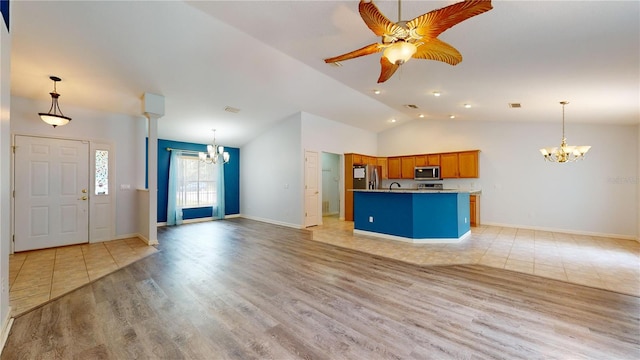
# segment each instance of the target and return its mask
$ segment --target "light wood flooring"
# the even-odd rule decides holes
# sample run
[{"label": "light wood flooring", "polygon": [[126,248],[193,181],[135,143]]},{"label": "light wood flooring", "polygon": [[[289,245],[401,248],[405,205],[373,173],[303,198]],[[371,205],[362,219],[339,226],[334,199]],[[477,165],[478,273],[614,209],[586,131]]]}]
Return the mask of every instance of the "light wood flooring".
[{"label": "light wood flooring", "polygon": [[149,246],[138,238],[131,238],[118,240],[88,244],[73,245],[62,247],[16,253],[9,256],[9,294],[13,317],[25,312],[90,282],[157,251],[154,247]]},{"label": "light wood flooring", "polygon": [[287,228],[244,219],[232,219],[159,229],[160,251],[16,318],[1,359],[59,358],[64,359],[636,359],[640,357],[640,298],[619,293],[518,272],[478,265],[422,266],[312,240],[311,232]]}]

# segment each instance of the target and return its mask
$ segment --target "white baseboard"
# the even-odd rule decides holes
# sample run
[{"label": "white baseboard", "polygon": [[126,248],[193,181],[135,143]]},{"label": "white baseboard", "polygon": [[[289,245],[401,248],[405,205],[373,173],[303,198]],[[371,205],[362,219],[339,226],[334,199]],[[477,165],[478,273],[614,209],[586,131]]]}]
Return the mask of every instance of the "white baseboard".
[{"label": "white baseboard", "polygon": [[11,306],[9,306],[7,310],[7,315],[5,319],[3,319],[2,326],[2,331],[0,335],[0,354],[4,348],[14,320],[15,319],[10,316],[11,312]]},{"label": "white baseboard", "polygon": [[636,236],[619,234],[613,234],[593,232],[583,231],[564,229],[553,228],[522,225],[505,224],[497,223],[486,222],[482,222],[481,226],[483,225],[501,227],[522,229],[563,233],[578,235],[582,235],[591,236],[612,238],[619,239],[640,241]]},{"label": "white baseboard", "polygon": [[295,224],[277,221],[270,219],[268,219],[241,214],[239,217],[246,218],[246,219],[258,221],[272,224],[277,225],[298,229],[304,229],[304,227],[299,224]]}]

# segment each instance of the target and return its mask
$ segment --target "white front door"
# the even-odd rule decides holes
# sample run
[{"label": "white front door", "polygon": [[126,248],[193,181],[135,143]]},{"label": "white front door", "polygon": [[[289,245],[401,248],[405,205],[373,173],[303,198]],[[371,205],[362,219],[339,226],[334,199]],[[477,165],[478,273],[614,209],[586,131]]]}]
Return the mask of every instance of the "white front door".
[{"label": "white front door", "polygon": [[319,205],[318,201],[319,197],[318,180],[318,152],[306,151],[305,154],[305,227],[315,226],[318,225],[318,209]]},{"label": "white front door", "polygon": [[89,166],[89,142],[24,136],[15,136],[15,177],[14,181],[15,195],[15,251],[22,251],[68,245],[88,242]]}]

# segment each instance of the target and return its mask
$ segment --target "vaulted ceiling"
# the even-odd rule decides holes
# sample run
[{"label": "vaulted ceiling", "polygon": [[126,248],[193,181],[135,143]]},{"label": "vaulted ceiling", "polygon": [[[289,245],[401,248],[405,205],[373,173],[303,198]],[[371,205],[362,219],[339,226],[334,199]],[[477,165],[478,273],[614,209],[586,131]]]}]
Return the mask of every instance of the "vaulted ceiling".
[{"label": "vaulted ceiling", "polygon": [[[77,106],[133,115],[141,114],[140,97],[145,91],[165,95],[166,113],[159,123],[160,138],[205,143],[211,141],[211,129],[217,128],[218,143],[239,147],[267,128],[300,110],[376,132],[411,121],[437,120],[561,122],[560,100],[571,101],[566,110],[566,122],[633,124],[640,123],[640,3],[636,1],[493,1],[493,10],[464,21],[438,37],[458,49],[464,58],[458,66],[428,60],[409,60],[388,82],[376,84],[380,70],[379,53],[342,62],[342,67],[331,67],[322,60],[379,41],[360,18],[357,1],[298,1],[12,1],[11,95],[48,101],[52,85],[48,77],[55,74],[64,80],[58,84],[61,107]],[[455,1],[406,1],[401,2],[402,18],[407,20]],[[398,15],[398,1],[376,1],[378,8],[394,22]],[[227,106],[241,110],[236,114],[224,110]],[[508,103],[521,103],[520,109],[509,108]],[[35,114],[47,109],[33,109]],[[434,98],[435,90],[443,95]]]}]

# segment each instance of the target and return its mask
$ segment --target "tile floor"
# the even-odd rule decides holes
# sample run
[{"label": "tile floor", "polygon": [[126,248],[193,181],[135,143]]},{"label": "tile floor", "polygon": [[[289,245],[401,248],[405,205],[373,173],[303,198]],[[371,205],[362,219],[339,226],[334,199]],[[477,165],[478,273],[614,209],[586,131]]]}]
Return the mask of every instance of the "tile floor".
[{"label": "tile floor", "polygon": [[90,282],[157,251],[155,247],[149,246],[138,238],[125,239],[89,244],[84,244],[55,248],[16,253],[9,256],[9,294],[13,317],[44,303]]},{"label": "tile floor", "polygon": [[448,244],[415,244],[358,235],[353,235],[353,222],[341,221],[334,217],[323,217],[323,225],[311,228],[315,240],[420,265],[478,264],[546,277],[632,295],[640,297],[640,243],[630,240],[511,228],[488,226],[473,227],[471,236],[458,243]]}]

